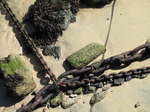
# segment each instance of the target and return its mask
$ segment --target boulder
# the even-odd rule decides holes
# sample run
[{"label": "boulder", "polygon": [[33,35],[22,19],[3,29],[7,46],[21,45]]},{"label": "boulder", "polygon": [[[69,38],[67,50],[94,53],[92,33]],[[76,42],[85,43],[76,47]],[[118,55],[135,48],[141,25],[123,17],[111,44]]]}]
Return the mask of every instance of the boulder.
[{"label": "boulder", "polygon": [[6,94],[8,96],[17,98],[21,98],[21,99],[28,95],[29,94],[35,89],[36,85],[33,79],[32,75],[33,75],[24,62],[18,55],[14,54],[10,54],[8,57],[0,60],[0,71],[4,72],[3,73],[4,83]]}]

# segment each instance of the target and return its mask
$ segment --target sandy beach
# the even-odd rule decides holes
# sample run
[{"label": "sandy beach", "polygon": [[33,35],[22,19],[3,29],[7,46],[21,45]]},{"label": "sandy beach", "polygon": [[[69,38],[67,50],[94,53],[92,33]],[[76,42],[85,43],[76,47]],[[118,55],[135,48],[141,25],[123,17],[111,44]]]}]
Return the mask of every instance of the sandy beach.
[{"label": "sandy beach", "polygon": [[[107,49],[104,58],[108,58],[109,57],[135,48],[136,47],[145,43],[147,39],[150,39],[150,1],[148,0],[116,0],[113,12],[112,11],[113,2],[107,5],[102,8],[80,8],[80,10],[77,14],[76,21],[75,23],[70,24],[66,31],[64,31],[62,36],[58,40],[55,44],[61,46],[61,56],[59,60],[49,56],[43,56],[48,65],[54,73],[58,76],[65,71],[70,69],[66,63],[64,62],[69,55],[90,43],[95,42],[105,45]],[[93,94],[83,95],[81,99],[76,104],[71,107],[67,109],[62,109],[60,106],[56,108],[50,108],[45,111],[48,112],[149,112],[150,108],[150,76],[145,77],[147,78],[141,79],[135,79],[135,78],[130,81],[123,83],[123,85],[116,87],[110,87],[106,96],[102,101],[98,103],[91,107],[89,103],[90,99]],[[43,77],[36,75],[38,70],[41,68],[39,63],[33,54],[30,54],[22,56],[22,49],[21,45],[16,38],[17,32],[12,26],[10,22],[7,20],[11,19],[5,15],[3,8],[0,7],[0,57],[1,58],[7,57],[11,53],[16,53],[21,55],[26,61],[26,64],[32,69],[34,79],[36,82],[37,86],[36,90],[40,90],[43,86],[49,82],[48,76]],[[32,95],[28,95],[24,100],[18,102],[6,97],[4,93],[3,81],[0,79],[0,112],[14,112],[23,104],[27,104],[33,97]],[[22,19],[28,11],[29,6],[34,3],[35,0],[29,1],[31,0],[9,0],[8,2],[10,6],[16,15],[19,20],[22,21]],[[104,73],[107,74],[114,72],[118,72],[124,70],[128,70],[134,68],[139,68],[149,66],[150,58],[142,61],[138,61],[133,63],[127,67],[122,69],[109,70]],[[108,34],[108,30],[110,26],[111,15],[113,16],[111,30],[107,41]],[[142,105],[138,108],[134,108],[134,106],[138,102]],[[33,111],[36,112],[42,112],[43,107]],[[103,57],[101,56],[95,60],[99,60]],[[7,111],[3,111],[5,107]]]}]

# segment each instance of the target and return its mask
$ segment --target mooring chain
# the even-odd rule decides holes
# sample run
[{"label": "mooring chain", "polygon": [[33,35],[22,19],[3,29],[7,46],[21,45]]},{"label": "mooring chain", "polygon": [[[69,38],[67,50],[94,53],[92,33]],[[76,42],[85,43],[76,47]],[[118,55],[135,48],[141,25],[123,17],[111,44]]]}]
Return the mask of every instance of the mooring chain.
[{"label": "mooring chain", "polygon": [[[102,83],[104,85],[109,83],[116,86],[121,85],[123,82],[131,80],[133,78],[141,78],[141,79],[146,77],[150,72],[150,65],[149,67],[145,67],[136,69],[132,69],[127,71],[122,71],[118,73],[112,73],[108,75],[95,76],[88,77],[81,79],[81,80],[76,77],[76,80],[68,79],[69,80],[62,79],[58,82],[57,83],[61,90],[66,92],[69,89],[75,89],[80,87],[84,87],[90,84]],[[47,101],[53,97],[51,93],[53,90],[53,92],[56,91],[54,86],[53,88],[53,86],[49,84],[49,85],[44,86],[35,96],[25,107],[25,105],[21,107],[21,108],[16,111],[19,112],[29,112],[33,110],[37,105],[41,105],[46,103]],[[117,80],[120,79],[123,81],[115,83],[117,82],[114,81]],[[48,93],[47,94],[47,95],[44,94]]]},{"label": "mooring chain", "polygon": [[47,64],[44,60],[42,56],[39,52],[37,48],[36,47],[36,46],[32,41],[30,37],[29,37],[27,33],[23,28],[21,24],[18,19],[17,19],[15,15],[12,11],[11,8],[10,8],[5,0],[0,0],[0,2],[1,2],[3,6],[11,17],[18,29],[22,35],[28,43],[28,44],[32,49],[35,54],[40,61],[48,75],[49,75],[52,81],[56,84],[57,81],[55,76],[51,71]]},{"label": "mooring chain", "polygon": [[79,87],[83,87],[90,83],[91,84],[98,83],[102,82],[113,83],[115,79],[123,78],[125,80],[123,81],[128,81],[130,76],[130,80],[132,78],[145,78],[147,73],[148,75],[150,72],[150,65],[149,67],[145,67],[136,69],[132,69],[127,71],[122,71],[118,73],[112,73],[108,75],[94,76],[88,77],[74,81],[69,81],[69,80],[62,82],[58,83],[58,84],[60,87],[61,88],[64,90],[71,89]]},{"label": "mooring chain", "polygon": [[[102,61],[102,65],[97,70],[92,67],[93,66],[88,66],[82,70],[75,70],[67,72],[68,73],[75,73],[75,77],[70,79],[64,78],[60,78],[57,82],[58,87],[59,85],[60,90],[65,92],[69,89],[74,89],[80,87],[84,87],[89,84],[103,83],[108,82],[112,84],[117,85],[115,81],[115,80],[120,79],[122,79],[122,82],[118,82],[118,85],[120,85],[125,81],[131,80],[131,78],[142,78],[146,77],[149,72],[150,74],[150,67],[141,68],[137,69],[133,69],[128,71],[124,71],[117,73],[111,73],[113,74],[99,76],[100,74],[106,70],[110,68],[113,64],[120,63],[120,60],[127,59],[127,61],[121,64],[123,64],[130,63],[139,59],[140,59],[146,55],[146,53],[149,53],[149,44],[144,44],[134,49],[124,53],[111,57]],[[48,90],[52,90],[52,87],[50,85],[46,85],[35,95],[34,99],[25,106],[23,106],[16,112],[30,111],[34,109],[37,105],[40,105],[45,103],[50,99],[52,98],[52,95],[50,91]],[[83,75],[85,73],[94,73],[99,74],[99,75],[90,76],[86,75],[88,76]],[[82,75],[77,75],[80,74],[82,73]],[[47,94],[46,96],[43,94]],[[138,51],[143,50],[140,52]],[[55,90],[54,88],[53,91]],[[137,55],[138,53],[138,57]]]}]

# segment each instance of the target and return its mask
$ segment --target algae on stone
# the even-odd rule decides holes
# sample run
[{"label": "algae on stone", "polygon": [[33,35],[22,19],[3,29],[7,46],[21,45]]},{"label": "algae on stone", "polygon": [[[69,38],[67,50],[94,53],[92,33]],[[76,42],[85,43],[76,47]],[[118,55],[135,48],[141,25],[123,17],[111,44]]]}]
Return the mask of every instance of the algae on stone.
[{"label": "algae on stone", "polygon": [[86,66],[88,64],[100,55],[105,53],[106,49],[105,46],[101,45],[97,43],[93,43],[89,44],[83,48],[82,48],[71,55],[72,56],[67,57],[67,62],[69,62],[72,67],[75,68],[80,68]]},{"label": "algae on stone", "polygon": [[23,98],[33,91],[33,90],[36,86],[36,85],[32,77],[32,73],[29,70],[25,64],[18,55],[14,54],[10,54],[7,58],[0,60],[0,70],[3,71],[4,83],[4,84],[6,91],[6,95],[10,96],[11,97]]},{"label": "algae on stone", "polygon": [[59,106],[61,104],[62,100],[62,93],[60,92],[61,93],[56,93],[56,96],[50,100],[50,105],[53,107]]}]

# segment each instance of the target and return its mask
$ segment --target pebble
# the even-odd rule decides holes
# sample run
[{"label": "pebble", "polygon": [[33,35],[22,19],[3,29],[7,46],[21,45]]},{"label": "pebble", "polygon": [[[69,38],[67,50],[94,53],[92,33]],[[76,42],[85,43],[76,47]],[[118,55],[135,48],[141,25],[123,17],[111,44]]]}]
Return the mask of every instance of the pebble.
[{"label": "pebble", "polygon": [[96,88],[95,86],[89,86],[88,90],[90,91],[88,92],[95,92]]},{"label": "pebble", "polygon": [[125,79],[125,81],[129,81],[133,78],[131,76],[127,76]]},{"label": "pebble", "polygon": [[84,89],[83,90],[84,95],[85,94],[94,93],[96,91],[96,87],[94,86],[89,85]]},{"label": "pebble", "polygon": [[107,85],[103,87],[102,90],[103,91],[107,91],[110,87]]},{"label": "pebble", "polygon": [[140,77],[141,79],[147,77],[148,74],[141,74]]},{"label": "pebble", "polygon": [[82,93],[82,87],[79,88],[75,90],[74,89],[74,94],[77,94],[78,95]]},{"label": "pebble", "polygon": [[77,94],[72,94],[68,97],[73,98],[74,98],[78,96]]},{"label": "pebble", "polygon": [[69,95],[73,94],[73,90],[68,90],[67,93]]},{"label": "pebble", "polygon": [[103,87],[103,83],[101,82],[99,83],[95,83],[94,86],[98,88],[102,88]]},{"label": "pebble", "polygon": [[125,81],[124,80],[123,78],[117,78],[119,79],[114,79],[113,85],[116,86],[123,85],[121,84]]},{"label": "pebble", "polygon": [[140,75],[132,75],[132,78],[140,78]]}]

